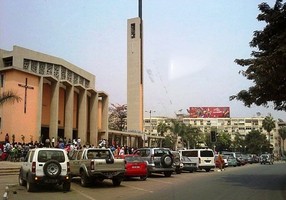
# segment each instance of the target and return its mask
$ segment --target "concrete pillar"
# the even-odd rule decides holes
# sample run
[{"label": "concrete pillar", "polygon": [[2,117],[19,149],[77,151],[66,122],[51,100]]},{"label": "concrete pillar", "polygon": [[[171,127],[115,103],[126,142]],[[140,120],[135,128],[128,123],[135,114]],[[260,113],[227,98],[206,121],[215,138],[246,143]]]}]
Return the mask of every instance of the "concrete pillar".
[{"label": "concrete pillar", "polygon": [[102,128],[105,132],[104,136],[103,137],[104,139],[108,139],[108,118],[109,102],[109,97],[107,96],[103,96],[102,99]]},{"label": "concrete pillar", "polygon": [[37,116],[37,128],[38,138],[33,139],[36,140],[40,142],[43,142],[39,140],[43,138],[41,138],[41,132],[42,116],[42,104],[43,88],[43,77],[39,77],[40,81],[39,79],[39,84],[38,89],[39,87],[38,100],[38,107],[37,111],[38,109]]},{"label": "concrete pillar", "polygon": [[66,86],[65,109],[65,121],[64,136],[68,139],[73,139],[73,113],[74,95],[74,86]]},{"label": "concrete pillar", "polygon": [[90,112],[89,110],[90,116],[90,123],[89,121],[90,127],[90,143],[96,146],[98,145],[98,117],[97,119],[98,113],[98,94],[94,92],[94,93],[91,94],[90,101]]},{"label": "concrete pillar", "polygon": [[51,98],[50,115],[50,120],[49,133],[49,137],[51,138],[53,137],[57,139],[58,137],[58,118],[59,100],[59,82],[55,81],[56,82],[51,82]]},{"label": "concrete pillar", "polygon": [[87,94],[86,90],[82,89],[84,90],[80,90],[79,95],[79,106],[78,123],[78,136],[81,140],[81,145],[83,145],[85,144],[87,140],[86,141],[87,125]]},{"label": "concrete pillar", "polygon": [[123,146],[124,146],[124,136],[122,134],[120,137],[120,145]]}]

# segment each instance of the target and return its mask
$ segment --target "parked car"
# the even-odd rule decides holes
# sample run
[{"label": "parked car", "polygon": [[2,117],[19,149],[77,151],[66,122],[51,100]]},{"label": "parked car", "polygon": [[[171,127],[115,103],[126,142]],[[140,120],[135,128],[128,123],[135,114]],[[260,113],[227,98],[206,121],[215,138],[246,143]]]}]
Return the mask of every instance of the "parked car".
[{"label": "parked car", "polygon": [[172,152],[174,162],[173,163],[173,167],[175,168],[175,172],[178,174],[180,174],[182,170],[183,166],[183,164],[181,156],[179,152],[177,151],[171,151],[171,154]]},{"label": "parked car", "polygon": [[150,175],[153,173],[163,173],[166,177],[170,177],[175,170],[173,167],[173,156],[169,148],[157,148],[147,147],[145,148],[140,148],[134,151],[134,154],[140,156],[144,159],[143,160],[147,162],[148,171],[148,175]]},{"label": "parked car", "polygon": [[140,179],[145,181],[146,180],[148,175],[147,164],[143,159],[143,158],[137,155],[124,155],[119,157],[123,158],[125,161],[125,175],[123,175],[127,178],[132,177],[140,177]]},{"label": "parked car", "polygon": [[224,167],[228,167],[228,163],[227,156],[223,155],[222,156],[222,157],[224,161]]},{"label": "parked car", "polygon": [[238,164],[236,158],[231,155],[227,155],[229,156],[223,155],[226,156],[228,164],[228,166],[231,166],[236,167]]},{"label": "parked car", "polygon": [[38,148],[29,150],[20,168],[18,179],[21,186],[26,186],[28,192],[32,192],[36,190],[36,185],[45,184],[57,184],[62,186],[64,191],[69,191],[71,186],[70,165],[68,157],[66,151],[61,149],[55,148]]},{"label": "parked car", "polygon": [[182,150],[178,151],[180,152],[182,156],[186,156],[197,166],[197,170],[204,170],[208,173],[211,169],[215,168],[214,153],[212,149],[188,149],[186,150]]},{"label": "parked car", "polygon": [[81,186],[86,187],[95,182],[101,182],[107,179],[111,179],[114,186],[119,186],[124,178],[125,170],[125,161],[122,159],[114,159],[114,156],[112,152],[109,148],[82,148],[84,149],[74,150],[70,157],[70,171],[72,177],[80,177],[80,182]]},{"label": "parked car", "polygon": [[266,153],[267,154],[262,154],[260,157],[260,163],[263,164],[274,164],[274,158],[272,154]]},{"label": "parked car", "polygon": [[248,157],[248,163],[252,164],[255,163],[259,163],[259,157],[257,155],[253,154],[249,154]]},{"label": "parked car", "polygon": [[183,156],[182,158],[183,168],[182,166],[182,171],[190,171],[188,172],[192,173],[197,170],[197,168],[196,164],[193,163],[187,156]]}]

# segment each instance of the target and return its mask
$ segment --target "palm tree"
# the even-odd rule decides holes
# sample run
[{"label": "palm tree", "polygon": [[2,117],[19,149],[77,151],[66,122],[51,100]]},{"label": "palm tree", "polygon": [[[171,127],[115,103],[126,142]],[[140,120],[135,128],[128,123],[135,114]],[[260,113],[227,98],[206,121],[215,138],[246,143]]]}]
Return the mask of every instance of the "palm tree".
[{"label": "palm tree", "polygon": [[283,158],[284,156],[284,150],[285,152],[284,146],[284,142],[286,138],[286,127],[284,126],[285,127],[281,127],[278,131],[278,133],[282,140],[282,151],[283,149],[282,153]]},{"label": "palm tree", "polygon": [[166,133],[168,129],[168,128],[167,124],[164,122],[160,122],[157,126],[157,132],[160,133],[160,136],[164,136],[164,133]]},{"label": "palm tree", "polygon": [[20,102],[22,100],[21,97],[20,97],[15,93],[12,91],[8,91],[6,92],[2,92],[2,94],[0,94],[0,105],[5,104],[3,103],[9,102],[14,103],[16,100],[16,102]]},{"label": "palm tree", "polygon": [[172,133],[173,133],[174,137],[174,150],[177,150],[178,140],[178,136],[182,135],[183,134],[182,131],[184,129],[182,124],[183,123],[175,119],[172,119],[171,122],[171,126],[169,128]]},{"label": "palm tree", "polygon": [[269,149],[270,147],[270,133],[275,127],[275,122],[272,116],[270,115],[269,115],[265,117],[262,123],[262,127],[267,131],[268,135],[269,145]]}]

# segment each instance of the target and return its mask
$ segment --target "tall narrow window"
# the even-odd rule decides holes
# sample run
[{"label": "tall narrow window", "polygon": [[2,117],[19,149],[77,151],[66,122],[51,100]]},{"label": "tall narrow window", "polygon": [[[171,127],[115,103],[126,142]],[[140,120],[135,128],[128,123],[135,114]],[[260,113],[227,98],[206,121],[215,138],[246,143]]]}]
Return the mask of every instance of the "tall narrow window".
[{"label": "tall narrow window", "polygon": [[4,74],[0,74],[0,87],[2,88],[4,85]]},{"label": "tall narrow window", "polygon": [[131,38],[135,38],[135,23],[132,23],[131,26]]}]

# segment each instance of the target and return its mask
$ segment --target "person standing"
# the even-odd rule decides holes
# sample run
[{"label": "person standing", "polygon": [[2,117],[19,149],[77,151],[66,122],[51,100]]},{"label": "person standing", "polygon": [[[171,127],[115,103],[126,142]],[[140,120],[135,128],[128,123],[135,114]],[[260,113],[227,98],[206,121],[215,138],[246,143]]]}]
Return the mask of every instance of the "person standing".
[{"label": "person standing", "polygon": [[222,171],[224,170],[224,161],[221,155],[222,154],[218,154],[218,158],[219,170]]},{"label": "person standing", "polygon": [[77,140],[77,144],[80,148],[81,144],[81,138],[79,136]]},{"label": "person standing", "polygon": [[9,135],[10,134],[6,133],[5,138],[5,143],[9,143],[10,142],[9,139]]},{"label": "person standing", "polygon": [[52,137],[52,147],[55,147],[55,139],[56,138]]}]

